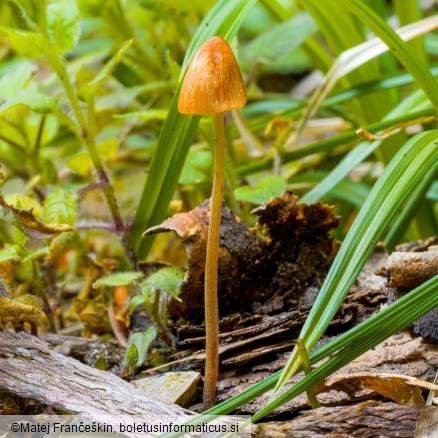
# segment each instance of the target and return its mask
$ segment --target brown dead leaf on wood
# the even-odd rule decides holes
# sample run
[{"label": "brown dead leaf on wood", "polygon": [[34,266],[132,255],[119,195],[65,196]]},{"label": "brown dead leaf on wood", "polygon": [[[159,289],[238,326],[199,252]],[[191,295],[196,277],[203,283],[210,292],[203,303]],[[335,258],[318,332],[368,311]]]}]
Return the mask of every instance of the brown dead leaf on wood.
[{"label": "brown dead leaf on wood", "polygon": [[369,389],[400,404],[407,405],[424,405],[424,399],[422,395],[422,390],[438,390],[438,385],[414,377],[389,373],[364,373],[346,374],[343,373],[332,376],[323,383],[314,388],[316,394],[333,390],[333,389],[344,392],[351,397],[364,389]]},{"label": "brown dead leaf on wood", "polygon": [[[219,258],[219,305],[222,316],[230,311],[250,310],[258,303],[262,303],[269,299],[276,303],[281,311],[284,301],[291,300],[296,304],[310,285],[320,286],[330,266],[338,246],[328,232],[338,225],[339,219],[333,214],[332,207],[318,202],[311,204],[298,203],[298,198],[290,193],[285,193],[279,198],[275,198],[253,211],[260,218],[257,226],[252,230],[224,206],[222,210]],[[208,230],[209,202],[205,201],[201,206],[189,212],[176,214],[161,224],[147,230],[144,235],[173,231],[181,238],[188,256],[188,271],[181,292],[182,303],[173,302],[169,309],[172,316],[183,313],[187,317],[201,317],[203,306],[203,290],[206,243]],[[264,231],[264,238],[257,232],[261,227]]]}]

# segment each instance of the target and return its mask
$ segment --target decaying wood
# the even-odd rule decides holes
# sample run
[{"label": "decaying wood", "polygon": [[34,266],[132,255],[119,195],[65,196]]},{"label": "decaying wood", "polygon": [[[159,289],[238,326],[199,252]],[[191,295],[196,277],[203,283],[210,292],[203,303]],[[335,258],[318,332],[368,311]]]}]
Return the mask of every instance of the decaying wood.
[{"label": "decaying wood", "polygon": [[373,401],[368,401],[349,406],[323,407],[303,413],[297,418],[292,421],[267,423],[253,426],[252,433],[253,438],[269,437],[282,438],[292,437],[297,438],[343,438],[358,437],[362,438],[391,437],[401,437],[412,438],[416,427],[416,423],[422,411],[429,408],[422,406],[405,406],[392,403],[384,403]]},{"label": "decaying wood", "polygon": [[184,421],[190,417],[190,412],[163,400],[145,395],[133,386],[113,374],[84,365],[76,360],[52,351],[47,343],[27,333],[0,333],[0,389],[28,398],[32,398],[50,406],[77,414],[89,420],[96,421],[108,415],[115,426],[129,419],[147,418],[149,424],[158,423],[164,419],[171,421]]},{"label": "decaying wood", "polygon": [[438,274],[438,251],[428,251],[426,252],[395,252],[391,254],[386,265],[386,268],[390,275],[390,286],[400,290],[411,290]]},{"label": "decaying wood", "polygon": [[[258,222],[255,228],[250,228],[239,218],[226,208],[222,209],[220,237],[220,247],[218,253],[218,295],[220,303],[219,311],[222,316],[234,312],[255,311],[254,305],[263,305],[268,301],[277,305],[277,311],[290,310],[291,300],[295,306],[310,286],[319,287],[326,275],[338,248],[338,244],[330,233],[339,224],[339,218],[334,215],[332,207],[318,202],[307,204],[299,203],[296,195],[286,192],[280,197],[274,198],[251,212],[258,216]],[[188,269],[180,294],[181,301],[172,300],[169,305],[169,314],[173,317],[181,316],[192,321],[199,321],[203,319],[203,295],[204,271],[209,215],[209,203],[207,201],[198,207],[188,212],[176,214],[162,223],[146,231],[146,235],[164,232],[175,232],[182,242],[187,253]],[[263,227],[263,236],[257,231]]]},{"label": "decaying wood", "polygon": [[[290,350],[310,310],[310,306],[302,306],[295,310],[274,315],[253,315],[246,317],[236,317],[233,321],[234,329],[229,330],[231,325],[229,320],[222,320],[220,328],[220,365],[223,370],[250,365],[256,361],[264,361],[275,358],[277,353]],[[380,302],[386,301],[386,296],[379,290],[358,290],[357,288],[352,290],[331,324],[329,330],[338,329],[362,321],[364,316],[374,312],[376,306]],[[186,364],[190,364],[191,368],[202,368],[204,355],[202,350],[205,340],[203,326],[183,326],[178,330],[179,352],[173,357],[176,359],[184,357]]]},{"label": "decaying wood", "polygon": [[120,369],[124,357],[125,349],[118,344],[115,340],[92,339],[48,333],[43,333],[38,336],[48,343],[59,353],[65,356],[70,356],[90,366],[94,366],[100,358],[104,359],[108,370]]}]

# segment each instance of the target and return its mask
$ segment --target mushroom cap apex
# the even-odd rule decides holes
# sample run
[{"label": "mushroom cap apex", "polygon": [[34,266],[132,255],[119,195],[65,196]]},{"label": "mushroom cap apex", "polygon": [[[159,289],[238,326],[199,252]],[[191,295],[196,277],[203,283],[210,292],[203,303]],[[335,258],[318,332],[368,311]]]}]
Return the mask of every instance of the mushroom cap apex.
[{"label": "mushroom cap apex", "polygon": [[222,37],[214,36],[205,41],[198,49],[187,70],[181,89],[178,102],[178,111],[183,114],[212,115],[239,108],[245,105],[247,101],[246,91],[241,72],[234,54],[228,43]]}]

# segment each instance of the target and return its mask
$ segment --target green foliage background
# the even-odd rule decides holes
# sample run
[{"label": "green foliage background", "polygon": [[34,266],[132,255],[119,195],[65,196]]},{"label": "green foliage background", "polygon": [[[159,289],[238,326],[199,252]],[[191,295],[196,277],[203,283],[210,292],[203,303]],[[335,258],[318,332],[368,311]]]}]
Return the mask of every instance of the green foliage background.
[{"label": "green foliage background", "polygon": [[[287,189],[297,192],[306,203],[321,199],[334,205],[342,221],[336,236],[344,242],[301,334],[308,349],[320,338],[379,239],[392,251],[397,243],[438,235],[437,132],[435,128],[438,94],[436,58],[438,51],[436,4],[423,9],[418,0],[233,0],[208,0],[184,2],[173,0],[10,0],[0,2],[0,294],[17,298],[29,291],[41,299],[48,326],[53,330],[62,325],[54,309],[62,306],[62,290],[73,289],[79,301],[70,309],[70,318],[80,318],[92,332],[107,331],[109,326],[93,326],[84,314],[102,316],[112,299],[112,287],[129,286],[133,292],[146,282],[139,261],[163,258],[163,243],[140,238],[144,230],[161,222],[176,210],[191,210],[210,194],[213,140],[211,119],[179,115],[176,106],[182,77],[196,49],[209,36],[220,35],[227,39],[235,50],[248,87],[249,105],[227,118],[227,167],[225,199],[234,212],[251,224],[250,209]],[[404,306],[383,334],[387,337],[408,323],[412,316]],[[277,383],[277,389],[300,368],[299,357],[293,352],[288,367]],[[436,284],[435,279],[426,287],[413,292],[409,302],[424,292],[427,299],[420,313],[435,305],[428,294]],[[149,332],[147,341],[139,339],[133,363],[140,364],[152,339]],[[397,130],[396,134],[364,141],[355,132],[361,127],[376,134]],[[350,350],[340,351],[339,362],[326,365],[325,374],[361,352]],[[239,403],[269,389],[279,376],[239,399]],[[360,335],[372,340],[377,326],[370,324],[358,329]],[[393,23],[405,26],[414,23],[415,39],[404,31],[394,32]],[[323,76],[322,85],[313,93],[316,78]],[[313,74],[310,90],[302,79]],[[163,306],[156,318],[163,321]],[[230,411],[234,401],[220,412]]]}]

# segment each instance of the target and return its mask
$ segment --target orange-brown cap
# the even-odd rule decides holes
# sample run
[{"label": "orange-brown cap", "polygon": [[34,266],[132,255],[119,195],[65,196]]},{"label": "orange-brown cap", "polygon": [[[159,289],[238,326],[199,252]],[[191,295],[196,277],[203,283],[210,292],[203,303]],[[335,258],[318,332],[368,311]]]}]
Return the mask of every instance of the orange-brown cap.
[{"label": "orange-brown cap", "polygon": [[178,102],[178,109],[180,113],[185,114],[210,115],[219,113],[244,106],[247,100],[246,92],[241,73],[232,49],[222,37],[214,36],[205,41],[200,47],[190,64],[185,75]]}]

